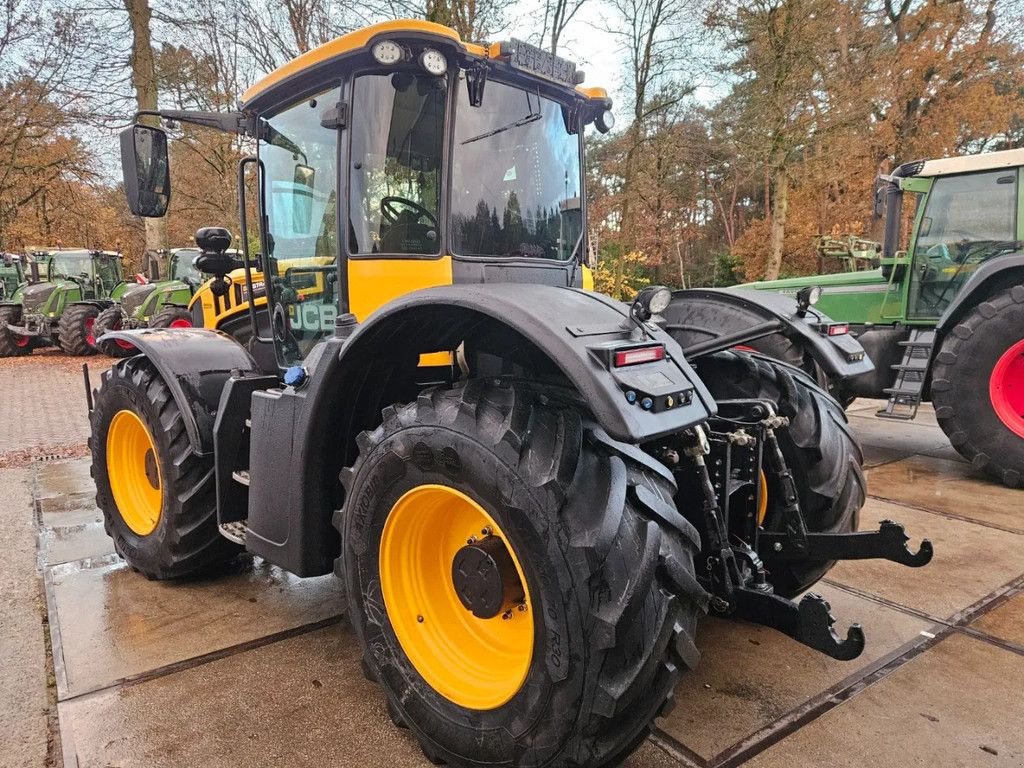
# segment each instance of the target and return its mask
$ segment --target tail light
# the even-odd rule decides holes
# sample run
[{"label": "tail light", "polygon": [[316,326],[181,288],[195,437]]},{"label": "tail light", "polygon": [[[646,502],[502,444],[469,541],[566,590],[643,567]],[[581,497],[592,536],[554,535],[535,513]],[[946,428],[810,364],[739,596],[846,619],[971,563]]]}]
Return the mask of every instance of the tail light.
[{"label": "tail light", "polygon": [[651,362],[659,361],[665,359],[665,349],[662,344],[648,346],[631,348],[614,352],[613,365],[616,367],[622,367]]},{"label": "tail light", "polygon": [[834,324],[827,327],[827,336],[833,336],[844,335],[849,332],[849,324]]}]

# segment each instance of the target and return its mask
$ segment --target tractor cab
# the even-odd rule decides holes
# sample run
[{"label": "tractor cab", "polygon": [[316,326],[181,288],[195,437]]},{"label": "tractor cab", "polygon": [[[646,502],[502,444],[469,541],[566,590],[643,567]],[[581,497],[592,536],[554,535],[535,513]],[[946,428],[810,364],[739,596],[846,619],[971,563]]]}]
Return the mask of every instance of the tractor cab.
[{"label": "tractor cab", "polygon": [[[302,361],[317,343],[341,326],[353,327],[389,301],[417,289],[462,283],[523,282],[583,287],[586,244],[582,154],[584,128],[591,123],[606,131],[611,126],[610,101],[602,89],[579,87],[582,77],[573,64],[517,41],[484,46],[464,43],[444,27],[416,22],[394,22],[342,37],[296,60],[294,70],[277,70],[245,93],[241,112],[230,115],[161,112],[164,117],[219,127],[256,138],[256,154],[249,165],[258,175],[260,273],[240,288],[248,295],[259,296],[264,278],[270,281],[262,327],[253,311],[251,334],[274,344],[281,369]],[[163,211],[170,189],[165,135],[158,129],[139,125],[124,133],[122,148],[132,207],[138,213]],[[210,297],[206,314],[224,307]],[[240,298],[224,291],[224,303]]]},{"label": "tractor cab", "polygon": [[120,253],[106,251],[69,249],[49,252],[47,260],[47,282],[72,281],[80,286],[82,299],[96,299],[110,296],[118,286],[124,283]]},{"label": "tractor cab", "polygon": [[14,296],[15,291],[26,281],[25,264],[25,258],[19,254],[2,253],[0,257],[0,300],[6,300]]}]

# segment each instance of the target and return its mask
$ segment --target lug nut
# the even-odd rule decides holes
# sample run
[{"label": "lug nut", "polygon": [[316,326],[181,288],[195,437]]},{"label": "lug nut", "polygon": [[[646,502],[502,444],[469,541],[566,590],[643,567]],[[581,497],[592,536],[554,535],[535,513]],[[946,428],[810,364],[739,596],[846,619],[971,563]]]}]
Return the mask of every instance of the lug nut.
[{"label": "lug nut", "polygon": [[517,607],[520,612],[526,612],[528,609],[526,604],[524,603],[520,603]]},{"label": "lug nut", "polygon": [[492,531],[491,527],[487,526],[488,527],[485,527],[481,530],[481,534],[485,537],[491,536],[492,535]]},{"label": "lug nut", "polygon": [[417,622],[419,623],[423,623],[424,619],[425,618],[421,615],[418,615],[417,618]]},{"label": "lug nut", "polygon": [[782,550],[783,548],[781,542],[776,542],[773,546],[774,551],[778,552]]},{"label": "lug nut", "polygon": [[509,620],[513,617],[513,613],[511,609],[505,611],[502,615],[502,619],[505,620]]}]

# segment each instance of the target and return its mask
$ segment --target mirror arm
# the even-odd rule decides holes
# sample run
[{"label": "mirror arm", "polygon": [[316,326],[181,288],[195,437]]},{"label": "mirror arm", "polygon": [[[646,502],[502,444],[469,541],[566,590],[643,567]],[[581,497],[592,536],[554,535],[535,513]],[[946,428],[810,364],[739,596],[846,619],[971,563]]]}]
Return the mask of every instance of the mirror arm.
[{"label": "mirror arm", "polygon": [[214,112],[191,110],[143,110],[136,113],[136,120],[144,116],[156,117],[162,120],[172,120],[211,128],[225,132],[256,138],[261,138],[260,133],[261,125],[265,125],[254,114],[243,112]]}]

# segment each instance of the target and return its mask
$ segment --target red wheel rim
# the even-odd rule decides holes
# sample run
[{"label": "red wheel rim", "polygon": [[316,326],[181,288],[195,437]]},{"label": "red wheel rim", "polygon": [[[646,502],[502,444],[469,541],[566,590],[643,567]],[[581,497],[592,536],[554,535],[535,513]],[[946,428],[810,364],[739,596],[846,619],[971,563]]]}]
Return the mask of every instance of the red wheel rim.
[{"label": "red wheel rim", "polygon": [[168,327],[173,328],[189,328],[193,327],[191,321],[186,319],[180,318],[172,321]]},{"label": "red wheel rim", "polygon": [[[122,339],[114,339],[115,343],[119,348],[130,351],[136,350],[135,349],[134,345]],[[120,319],[111,326],[109,330],[113,331],[122,330],[122,325]]]},{"label": "red wheel rim", "polygon": [[11,334],[13,342],[16,347],[23,348],[27,347],[29,343],[29,337],[16,334]]},{"label": "red wheel rim", "polygon": [[96,343],[95,336],[93,330],[95,319],[94,317],[89,317],[85,319],[84,326],[86,334],[86,340],[89,345],[94,347]]},{"label": "red wheel rim", "polygon": [[1024,439],[1024,338],[1007,349],[997,362],[991,373],[989,392],[993,408],[999,418],[1006,427],[1020,437]]}]

